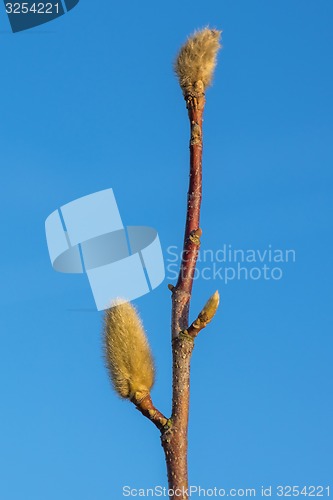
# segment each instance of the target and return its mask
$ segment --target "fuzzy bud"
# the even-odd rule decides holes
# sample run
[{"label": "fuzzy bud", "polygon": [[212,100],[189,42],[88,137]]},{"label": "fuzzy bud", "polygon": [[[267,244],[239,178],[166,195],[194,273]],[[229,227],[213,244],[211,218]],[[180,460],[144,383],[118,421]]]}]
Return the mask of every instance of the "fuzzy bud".
[{"label": "fuzzy bud", "polygon": [[175,62],[175,71],[178,77],[180,85],[185,95],[193,90],[203,92],[211,83],[214,71],[216,65],[217,53],[220,47],[220,42],[221,31],[213,29],[206,28],[194,33],[181,48]]},{"label": "fuzzy bud", "polygon": [[207,326],[211,322],[217,311],[219,304],[220,299],[218,290],[209,298],[204,307],[198,316],[198,317],[192,324],[188,331],[190,335],[195,337],[199,331]]},{"label": "fuzzy bud", "polygon": [[200,315],[205,317],[206,319],[206,323],[208,323],[212,320],[215,315],[219,305],[219,299],[220,301],[219,292],[217,291],[209,298],[200,314]]},{"label": "fuzzy bud", "polygon": [[140,400],[149,393],[154,383],[154,363],[146,335],[143,326],[136,310],[129,302],[124,302],[116,301],[112,307],[105,311],[104,326],[106,363],[114,389],[121,398]]}]

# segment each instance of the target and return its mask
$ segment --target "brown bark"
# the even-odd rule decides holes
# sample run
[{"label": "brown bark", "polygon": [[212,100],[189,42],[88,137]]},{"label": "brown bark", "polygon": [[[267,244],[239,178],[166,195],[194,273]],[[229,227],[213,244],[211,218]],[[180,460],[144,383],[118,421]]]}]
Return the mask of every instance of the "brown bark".
[{"label": "brown bark", "polygon": [[173,364],[173,390],[172,413],[170,421],[170,427],[162,433],[162,443],[165,453],[167,467],[169,488],[175,492],[170,495],[170,500],[187,500],[188,477],[187,454],[188,443],[187,439],[188,431],[190,385],[190,362],[194,344],[193,339],[186,331],[189,325],[189,309],[194,275],[200,242],[200,212],[202,193],[202,124],[205,99],[203,92],[193,91],[185,96],[191,128],[190,151],[190,173],[183,252],[179,276],[176,286],[172,288],[172,342]]},{"label": "brown bark", "polygon": [[[178,280],[176,286],[169,285],[172,295],[172,331],[173,379],[172,414],[169,420],[155,408],[149,393],[140,399],[133,397],[132,401],[143,415],[153,422],[161,432],[161,442],[165,453],[170,493],[170,500],[188,500],[188,467],[187,463],[189,407],[190,389],[190,363],[194,345],[194,340],[197,335],[210,321],[215,314],[218,303],[218,294],[214,294],[194,322],[189,325],[189,311],[194,275],[200,244],[200,239],[202,232],[199,226],[202,191],[202,126],[205,100],[201,81],[185,95],[187,105],[191,131],[190,148],[190,170],[185,231],[181,265]],[[210,301],[215,297],[214,308]]]}]

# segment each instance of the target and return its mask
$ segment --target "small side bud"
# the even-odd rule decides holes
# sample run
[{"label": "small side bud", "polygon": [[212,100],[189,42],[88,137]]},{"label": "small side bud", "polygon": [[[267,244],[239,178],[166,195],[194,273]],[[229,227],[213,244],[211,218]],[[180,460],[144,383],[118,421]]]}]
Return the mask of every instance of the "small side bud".
[{"label": "small side bud", "polygon": [[198,333],[210,323],[215,315],[218,308],[220,298],[217,290],[208,300],[200,313],[195,321],[190,326],[187,331],[190,336],[194,338],[196,337]]},{"label": "small side bud", "polygon": [[206,323],[208,323],[212,320],[215,315],[218,308],[220,299],[218,290],[217,290],[208,300],[205,305],[199,316],[201,316],[205,318]]},{"label": "small side bud", "polygon": [[206,28],[196,32],[188,38],[187,42],[181,48],[175,62],[174,68],[179,80],[180,85],[185,95],[192,92],[197,93],[203,93],[207,87],[211,84],[216,63],[217,55],[220,45],[220,41],[221,31],[213,29]]},{"label": "small side bud", "polygon": [[104,341],[106,362],[114,389],[118,394],[122,398],[139,400],[145,397],[150,391],[154,383],[154,365],[152,356],[146,335],[137,311],[129,302],[116,301],[110,309],[106,310],[104,321]]}]

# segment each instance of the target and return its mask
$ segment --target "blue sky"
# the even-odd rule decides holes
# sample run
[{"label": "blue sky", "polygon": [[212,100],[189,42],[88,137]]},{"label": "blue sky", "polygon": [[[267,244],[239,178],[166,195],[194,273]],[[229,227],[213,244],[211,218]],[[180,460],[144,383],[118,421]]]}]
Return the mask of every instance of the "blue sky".
[{"label": "blue sky", "polygon": [[[205,111],[204,192],[202,212],[202,248],[216,252],[226,244],[238,249],[294,249],[297,261],[279,264],[284,274],[281,280],[196,280],[194,289],[192,319],[211,293],[219,289],[222,303],[214,322],[198,338],[193,356],[189,451],[190,483],[204,487],[239,488],[284,485],[332,485],[332,225],[333,105],[332,35],[333,7],[332,2],[238,0],[126,3],[81,1],[77,7],[63,17],[33,30],[12,35],[3,7],[0,18],[1,60],[1,199],[2,257],[1,261],[0,392],[0,500],[121,500],[123,485],[146,488],[166,484],[164,459],[157,430],[129,404],[121,401],[112,393],[103,362],[101,346],[101,313],[96,312],[86,277],[55,273],[50,264],[44,234],[44,220],[57,207],[86,194],[113,187],[125,225],[150,225],[158,230],[166,259],[169,247],[182,244],[188,171],[188,126],[185,106],[171,67],[178,47],[194,29],[209,25],[223,30],[223,47]],[[136,301],[148,333],[156,361],[158,375],[153,397],[159,409],[169,415],[171,394],[170,297],[166,280],[158,289]]]}]

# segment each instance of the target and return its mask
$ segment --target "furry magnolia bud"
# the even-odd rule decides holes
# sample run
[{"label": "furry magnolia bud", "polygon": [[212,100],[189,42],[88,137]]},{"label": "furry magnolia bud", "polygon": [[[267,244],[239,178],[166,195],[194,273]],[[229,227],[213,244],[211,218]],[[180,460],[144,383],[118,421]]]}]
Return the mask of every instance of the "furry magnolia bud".
[{"label": "furry magnolia bud", "polygon": [[178,77],[181,88],[185,94],[193,89],[201,89],[203,92],[211,83],[216,63],[217,53],[220,47],[219,39],[222,31],[207,28],[194,33],[181,48],[177,57],[175,64],[175,71]]},{"label": "furry magnolia bud", "polygon": [[104,330],[105,336],[105,353],[107,365],[115,391],[123,398],[131,399],[138,401],[150,392],[154,382],[154,365],[152,356],[143,326],[136,310],[129,302],[124,302],[116,301],[113,306],[105,312]]}]

